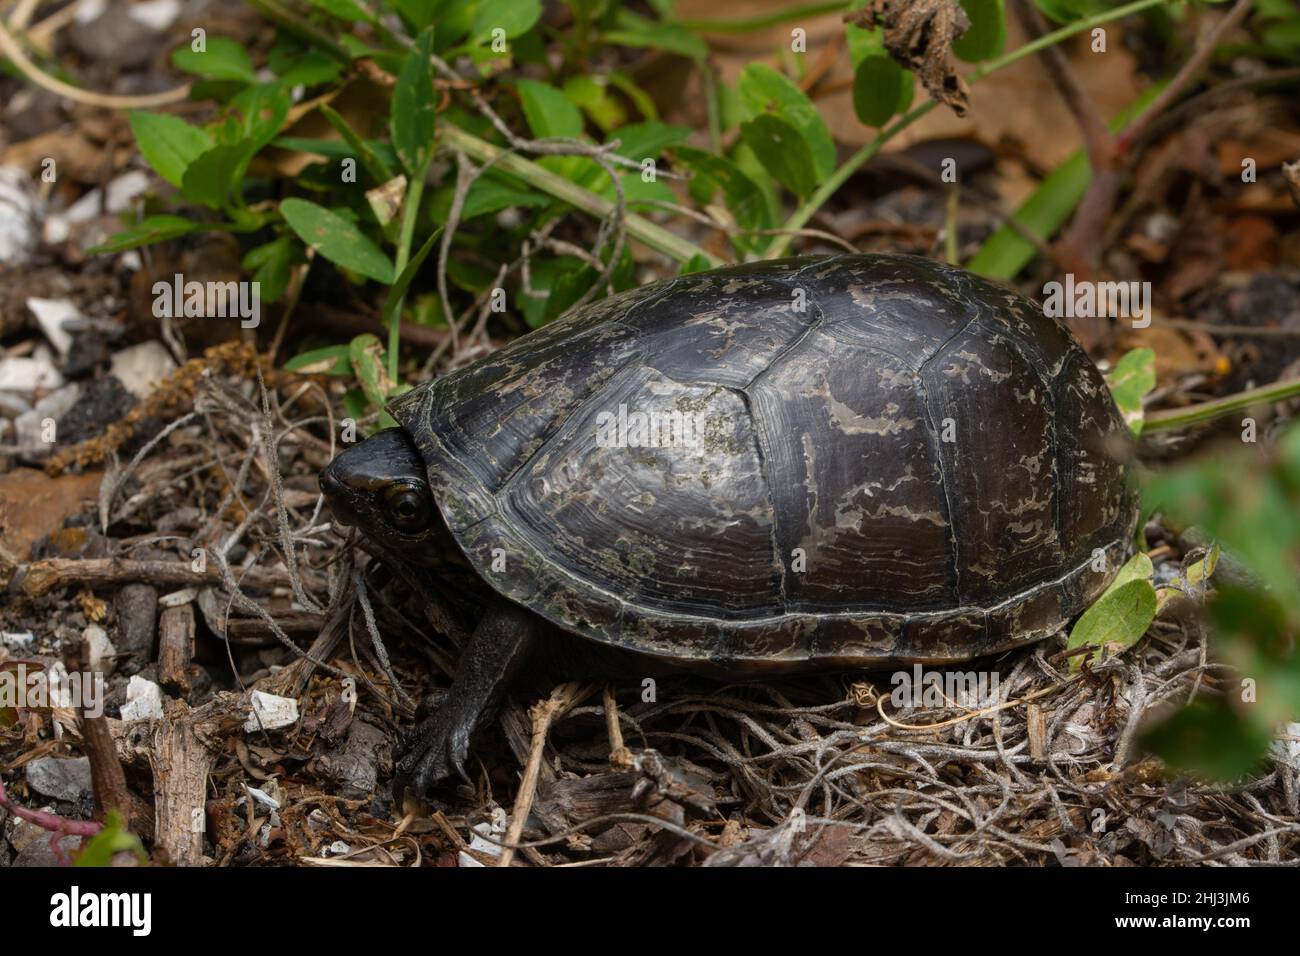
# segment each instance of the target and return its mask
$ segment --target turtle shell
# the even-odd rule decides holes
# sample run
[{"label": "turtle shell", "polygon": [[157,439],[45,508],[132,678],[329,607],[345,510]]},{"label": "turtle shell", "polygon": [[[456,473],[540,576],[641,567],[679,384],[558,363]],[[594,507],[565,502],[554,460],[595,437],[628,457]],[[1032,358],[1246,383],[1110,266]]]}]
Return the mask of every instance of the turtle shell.
[{"label": "turtle shell", "polygon": [[578,636],[658,657],[738,671],[956,661],[1003,650],[1053,634],[1103,590],[1124,558],[1137,514],[1127,480],[1128,432],[1100,373],[1064,328],[1019,294],[938,262],[893,254],[781,259],[687,275],[629,291],[578,309],[473,364],[407,393],[389,409],[420,449],[445,522],[471,563],[496,591]]}]

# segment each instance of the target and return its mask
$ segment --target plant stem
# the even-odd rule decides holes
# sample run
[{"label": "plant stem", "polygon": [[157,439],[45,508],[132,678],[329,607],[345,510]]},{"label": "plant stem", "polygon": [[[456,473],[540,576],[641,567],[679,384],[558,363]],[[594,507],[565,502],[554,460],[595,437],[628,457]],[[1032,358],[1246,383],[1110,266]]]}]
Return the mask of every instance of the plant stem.
[{"label": "plant stem", "polygon": [[1182,408],[1153,413],[1145,417],[1142,433],[1171,430],[1210,420],[1240,409],[1282,400],[1300,395],[1300,379],[1290,379],[1244,391],[1227,397]]},{"label": "plant stem", "polygon": [[[876,155],[887,142],[937,105],[930,100],[914,108],[878,134],[876,138],[858,150],[797,208],[781,227],[782,233],[765,250],[762,258],[776,258],[784,253],[792,237],[790,233],[804,227],[832,195],[863,165]],[[967,80],[972,84],[1045,48],[1093,27],[1168,3],[1168,0],[1136,0],[1130,3],[1080,20],[1030,41],[1011,52],[976,69]]]},{"label": "plant stem", "polygon": [[247,0],[248,4],[268,19],[285,27],[288,31],[325,50],[336,59],[345,64],[351,63],[351,55],[344,46],[333,38],[275,0]]},{"label": "plant stem", "polygon": [[846,0],[830,0],[830,2],[816,2],[802,6],[747,18],[727,20],[690,19],[676,21],[679,25],[693,32],[722,33],[740,33],[760,30],[788,22],[827,13],[843,11],[850,7]]},{"label": "plant stem", "polygon": [[[597,218],[609,217],[616,210],[614,203],[523,157],[502,149],[447,122],[439,127],[439,135],[443,142],[458,149],[479,162],[493,162],[495,166],[526,181],[531,185]],[[627,233],[648,247],[684,264],[695,256],[702,256],[713,267],[724,265],[723,260],[645,218],[629,212],[624,214]]]},{"label": "plant stem", "polygon": [[[424,189],[424,179],[426,168],[421,168],[409,184],[403,207],[403,212],[396,255],[394,275],[399,277],[405,268],[409,259],[416,221]],[[395,385],[398,381],[398,353],[400,345],[400,322],[402,303],[399,298],[389,324],[388,349],[388,369],[390,381]]]}]

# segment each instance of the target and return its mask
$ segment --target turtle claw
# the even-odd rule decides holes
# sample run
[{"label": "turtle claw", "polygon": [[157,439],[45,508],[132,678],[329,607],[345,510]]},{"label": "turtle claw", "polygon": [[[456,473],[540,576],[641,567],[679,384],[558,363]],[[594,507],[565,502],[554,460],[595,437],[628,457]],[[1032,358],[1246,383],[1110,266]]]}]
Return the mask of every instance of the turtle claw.
[{"label": "turtle claw", "polygon": [[468,758],[471,729],[456,722],[445,706],[403,737],[398,749],[395,782],[399,788],[403,786],[420,796],[425,795],[434,785],[455,775],[470,783],[465,767]]},{"label": "turtle claw", "polygon": [[440,707],[405,736],[396,749],[395,797],[400,801],[403,786],[422,797],[436,784],[455,775],[472,784],[465,770],[472,736],[489,723],[513,675],[524,657],[537,621],[526,611],[504,601],[488,608],[463,653],[458,673]]}]

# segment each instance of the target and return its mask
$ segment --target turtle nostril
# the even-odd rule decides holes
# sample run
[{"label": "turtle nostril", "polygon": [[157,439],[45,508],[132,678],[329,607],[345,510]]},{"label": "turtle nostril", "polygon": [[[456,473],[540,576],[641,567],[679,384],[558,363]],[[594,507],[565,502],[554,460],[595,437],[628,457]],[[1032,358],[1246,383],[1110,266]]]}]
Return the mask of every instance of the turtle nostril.
[{"label": "turtle nostril", "polygon": [[337,477],[332,468],[327,466],[321,473],[319,477],[320,490],[325,497],[327,506],[336,523],[343,525],[353,525],[357,523],[357,516],[354,510],[346,503],[346,485]]}]

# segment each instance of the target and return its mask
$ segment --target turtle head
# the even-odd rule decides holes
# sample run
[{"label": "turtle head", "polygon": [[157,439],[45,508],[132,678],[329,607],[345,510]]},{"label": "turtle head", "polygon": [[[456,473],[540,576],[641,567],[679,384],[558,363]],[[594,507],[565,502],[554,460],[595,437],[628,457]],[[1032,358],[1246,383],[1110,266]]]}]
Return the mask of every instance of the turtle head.
[{"label": "turtle head", "polygon": [[410,437],[400,427],[382,431],[337,455],[320,473],[321,490],[337,523],[355,527],[388,550],[421,562],[428,561],[432,552],[430,546],[440,519],[429,485],[424,462]]}]

